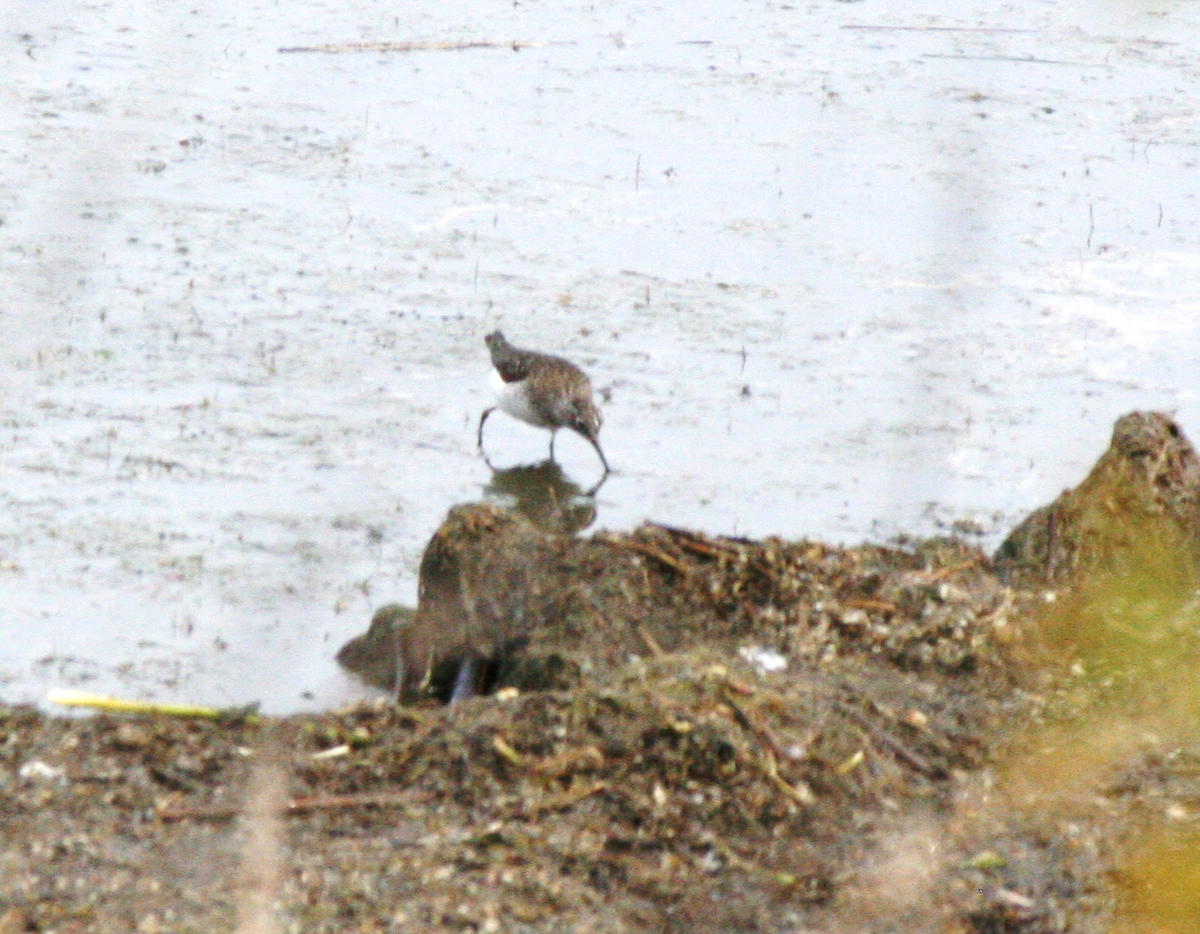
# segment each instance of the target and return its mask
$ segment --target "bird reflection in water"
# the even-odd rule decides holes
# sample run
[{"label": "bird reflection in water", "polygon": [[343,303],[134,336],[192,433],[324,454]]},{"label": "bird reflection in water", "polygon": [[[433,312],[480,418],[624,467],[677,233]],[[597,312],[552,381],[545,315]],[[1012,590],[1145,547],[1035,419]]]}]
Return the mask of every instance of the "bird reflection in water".
[{"label": "bird reflection in water", "polygon": [[485,488],[485,495],[491,501],[515,510],[545,531],[570,535],[583,531],[596,521],[597,511],[594,495],[599,486],[586,491],[569,479],[558,464],[551,459],[538,464],[521,466],[494,471],[490,482]]}]

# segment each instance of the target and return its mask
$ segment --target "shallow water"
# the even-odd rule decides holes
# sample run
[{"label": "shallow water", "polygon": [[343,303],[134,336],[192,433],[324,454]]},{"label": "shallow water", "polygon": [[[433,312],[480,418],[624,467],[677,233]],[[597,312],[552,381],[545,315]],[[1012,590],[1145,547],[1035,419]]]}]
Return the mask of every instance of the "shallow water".
[{"label": "shallow water", "polygon": [[[0,121],[0,308],[7,335],[0,415],[0,579],[3,699],[30,700],[63,683],[124,694],[289,710],[332,705],[359,693],[331,659],[382,602],[413,602],[420,550],[451,504],[480,497],[491,476],[473,446],[478,413],[489,403],[483,334],[500,326],[514,342],[570,356],[589,370],[605,400],[604,447],[617,471],[597,497],[598,527],[626,528],[645,518],[714,532],[855,541],[934,532],[962,519],[988,548],[1023,514],[1081,479],[1106,444],[1113,419],[1131,408],[1167,408],[1200,437],[1200,232],[1197,227],[1197,7],[1182,2],[954,4],[866,2],[800,5],[712,3],[704,15],[638,4],[407,4],[403,19],[379,3],[326,5],[42,4],[4,11]],[[489,450],[498,464],[541,460],[547,435],[498,416],[489,423]],[[501,47],[397,52],[280,53],[280,47],[384,41],[501,42]],[[562,437],[559,458],[584,487],[599,469],[584,441]]]}]

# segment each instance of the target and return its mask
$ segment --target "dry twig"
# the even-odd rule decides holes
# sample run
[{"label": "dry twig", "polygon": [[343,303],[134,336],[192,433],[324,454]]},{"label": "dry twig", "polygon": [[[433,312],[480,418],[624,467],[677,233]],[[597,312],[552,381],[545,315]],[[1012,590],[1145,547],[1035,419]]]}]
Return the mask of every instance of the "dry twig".
[{"label": "dry twig", "polygon": [[[405,807],[412,799],[399,794],[361,794],[306,797],[294,799],[283,804],[276,813],[282,816],[293,816],[319,811],[346,810],[363,807]],[[171,822],[187,820],[210,820],[215,821],[230,820],[240,816],[245,812],[241,807],[192,807],[164,808],[155,815],[164,822]]]},{"label": "dry twig", "polygon": [[423,51],[464,50],[482,48],[511,48],[514,52],[525,48],[542,47],[552,43],[536,43],[519,40],[508,41],[470,41],[448,42],[422,41],[408,42],[398,41],[382,42],[334,43],[311,46],[282,47],[277,50],[282,53],[401,52]]},{"label": "dry twig", "polygon": [[836,707],[842,714],[864,729],[876,740],[886,747],[895,755],[920,773],[930,777],[936,777],[945,771],[934,766],[922,756],[850,706],[839,702]]},{"label": "dry twig", "polygon": [[685,576],[691,576],[691,569],[678,559],[650,545],[644,543],[613,538],[606,539],[608,544],[634,551],[652,558]]}]

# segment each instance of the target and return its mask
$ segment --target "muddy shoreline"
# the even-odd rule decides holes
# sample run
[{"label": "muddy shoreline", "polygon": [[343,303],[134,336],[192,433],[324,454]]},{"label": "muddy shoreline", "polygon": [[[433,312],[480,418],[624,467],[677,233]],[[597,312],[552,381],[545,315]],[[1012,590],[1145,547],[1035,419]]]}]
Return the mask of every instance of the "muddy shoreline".
[{"label": "muddy shoreline", "polygon": [[[68,720],[18,706],[0,709],[0,932],[282,930],[289,931],[747,932],[822,931],[1100,932],[1152,889],[1160,923],[1163,893],[1192,891],[1187,880],[1149,883],[1132,868],[1150,839],[1178,847],[1200,797],[1200,754],[1188,716],[1196,643],[1200,461],[1174,421],[1160,413],[1133,413],[1117,422],[1112,445],[1086,480],[1015,529],[995,561],[969,544],[946,538],[843,550],[816,542],[716,537],[649,523],[629,533],[569,534],[579,515],[532,510],[542,526],[484,503],[453,509],[423,561],[422,606],[371,629],[342,660],[392,690],[409,628],[433,617],[441,643],[419,642],[430,659],[453,662],[470,627],[492,632],[491,613],[505,618],[505,653],[489,695],[442,705],[432,683],[408,691],[408,703],[362,703],[333,713],[262,719],[244,710],[217,721],[106,714]],[[1126,634],[1137,626],[1165,650],[1135,658]],[[1145,542],[1171,542],[1173,565]],[[463,630],[444,627],[458,612]]]},{"label": "muddy shoreline", "polygon": [[[961,868],[996,844],[995,828],[947,842],[933,829],[954,814],[1000,746],[1038,715],[1010,658],[1011,640],[1031,596],[1004,589],[979,552],[943,541],[914,548],[838,550],[812,543],[719,541],[648,528],[581,543],[582,563],[571,568],[620,632],[596,633],[569,658],[549,651],[532,672],[558,671],[565,683],[556,689],[508,692],[451,705],[363,705],[337,713],[227,724],[102,715],[68,721],[17,708],[3,712],[7,806],[2,900],[14,931],[230,930],[254,890],[244,851],[256,825],[247,803],[257,765],[275,763],[285,810],[257,820],[279,822],[277,902],[283,930],[782,931],[900,913],[919,926],[934,917],[979,919],[1102,912],[1095,897],[1060,895],[1063,874],[1097,873],[1100,865],[1058,851],[1000,867]],[[905,871],[877,863],[889,848],[922,864],[902,905],[888,890]],[[638,613],[613,609],[639,577],[644,588]],[[1006,907],[1004,892],[1026,893],[1029,909]],[[1013,843],[1034,826],[1007,828]]]}]

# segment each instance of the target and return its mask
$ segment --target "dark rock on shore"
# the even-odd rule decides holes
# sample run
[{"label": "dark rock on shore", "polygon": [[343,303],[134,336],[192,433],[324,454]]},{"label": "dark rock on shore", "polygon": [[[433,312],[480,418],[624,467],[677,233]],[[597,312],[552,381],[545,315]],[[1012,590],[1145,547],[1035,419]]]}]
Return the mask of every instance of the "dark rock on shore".
[{"label": "dark rock on shore", "polygon": [[1033,512],[1006,538],[994,556],[998,567],[1005,576],[1046,583],[1065,581],[1082,573],[1128,573],[1136,564],[1166,562],[1178,573],[1195,576],[1200,568],[1200,459],[1176,422],[1162,412],[1133,412],[1119,418],[1109,447],[1080,486],[1064,492],[1054,502]]}]

